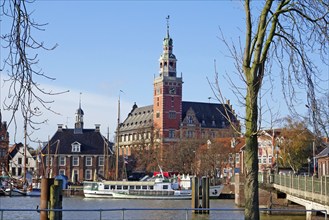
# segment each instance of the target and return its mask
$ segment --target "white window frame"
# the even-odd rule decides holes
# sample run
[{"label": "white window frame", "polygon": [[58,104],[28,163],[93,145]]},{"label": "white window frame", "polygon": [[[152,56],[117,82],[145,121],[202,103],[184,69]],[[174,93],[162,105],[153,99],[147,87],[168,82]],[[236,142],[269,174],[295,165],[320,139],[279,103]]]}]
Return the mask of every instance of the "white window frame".
[{"label": "white window frame", "polygon": [[75,142],[71,144],[72,148],[72,152],[81,152],[81,144],[77,142]]},{"label": "white window frame", "polygon": [[59,169],[59,175],[65,175],[65,169]]},{"label": "white window frame", "polygon": [[175,130],[174,129],[170,129],[169,132],[169,136],[168,134],[169,138],[175,138]]},{"label": "white window frame", "polygon": [[85,165],[88,166],[92,166],[92,157],[90,156],[86,156],[88,157],[84,157],[86,158],[85,161]]},{"label": "white window frame", "polygon": [[66,157],[64,156],[60,156],[59,159],[59,165],[61,166],[65,166],[66,164]]},{"label": "white window frame", "polygon": [[[73,156],[72,159],[72,166],[79,166],[79,157],[77,156]],[[75,161],[75,159],[76,159],[76,160]]]},{"label": "white window frame", "polygon": [[98,159],[98,166],[104,166],[104,156],[99,156]]}]

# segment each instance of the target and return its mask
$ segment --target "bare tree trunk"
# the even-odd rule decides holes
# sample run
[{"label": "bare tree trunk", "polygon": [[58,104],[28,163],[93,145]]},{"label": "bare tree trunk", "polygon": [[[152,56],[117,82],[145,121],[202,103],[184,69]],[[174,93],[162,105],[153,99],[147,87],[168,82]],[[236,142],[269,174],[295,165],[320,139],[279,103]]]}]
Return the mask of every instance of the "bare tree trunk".
[{"label": "bare tree trunk", "polygon": [[259,211],[258,188],[258,152],[257,129],[258,111],[257,98],[257,94],[253,86],[249,86],[246,97],[246,132],[245,163],[246,174],[245,195],[245,220],[259,220]]}]

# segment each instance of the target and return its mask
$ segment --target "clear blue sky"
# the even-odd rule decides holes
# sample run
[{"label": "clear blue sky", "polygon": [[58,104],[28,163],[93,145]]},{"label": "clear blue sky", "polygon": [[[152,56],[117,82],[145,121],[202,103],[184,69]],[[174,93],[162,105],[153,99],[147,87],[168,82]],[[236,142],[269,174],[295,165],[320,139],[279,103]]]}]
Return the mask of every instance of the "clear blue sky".
[{"label": "clear blue sky", "polygon": [[[49,98],[56,101],[50,106],[61,115],[55,115],[45,111],[44,116],[49,119],[48,123],[39,130],[34,132],[33,137],[46,141],[50,137],[57,131],[57,124],[65,124],[71,129],[74,125],[74,115],[79,103],[79,93],[81,92],[82,108],[85,113],[84,119],[86,128],[93,128],[95,123],[101,124],[101,132],[106,135],[108,126],[112,140],[117,118],[117,102],[120,89],[125,92],[121,94],[122,111],[121,121],[125,118],[135,101],[138,106],[151,105],[153,92],[153,77],[158,74],[158,60],[162,51],[162,41],[166,33],[166,17],[170,14],[170,33],[174,43],[174,53],[178,60],[177,68],[178,74],[183,73],[183,101],[209,102],[208,97],[214,97],[206,78],[213,80],[215,75],[214,62],[215,58],[217,64],[216,68],[220,75],[220,84],[226,98],[231,100],[233,106],[239,114],[244,114],[244,110],[237,101],[224,77],[225,73],[233,76],[233,80],[240,81],[234,74],[233,60],[228,57],[229,53],[222,41],[218,39],[220,27],[228,40],[237,44],[239,36],[244,38],[244,15],[243,6],[240,1],[67,1],[49,0],[45,1],[37,0],[32,4],[28,4],[30,10],[34,10],[32,15],[38,23],[48,23],[44,32],[33,32],[38,40],[43,42],[50,47],[55,44],[59,45],[54,51],[39,51],[39,65],[48,76],[56,77],[55,81],[39,79],[42,88],[58,91],[71,90],[67,94]],[[279,97],[272,97],[270,103],[277,109],[282,108]],[[8,23],[3,19],[1,33],[8,31]],[[16,139],[16,143],[22,141],[23,132],[19,129]],[[2,101],[7,93],[4,86],[1,92]],[[2,48],[1,62],[6,51]],[[9,113],[4,112],[3,121]]]}]

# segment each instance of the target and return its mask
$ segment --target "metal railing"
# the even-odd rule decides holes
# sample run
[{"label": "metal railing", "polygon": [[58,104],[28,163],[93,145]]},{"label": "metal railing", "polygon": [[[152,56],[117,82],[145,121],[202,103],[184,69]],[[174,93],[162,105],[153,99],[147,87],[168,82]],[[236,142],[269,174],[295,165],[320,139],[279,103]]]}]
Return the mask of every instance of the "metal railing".
[{"label": "metal railing", "polygon": [[[66,212],[83,213],[87,212],[89,213],[93,212],[93,219],[97,219],[101,220],[108,219],[112,219],[113,216],[108,216],[108,213],[120,212],[120,217],[116,216],[115,219],[140,219],[140,216],[136,215],[132,216],[133,215],[127,216],[127,212],[134,212],[135,214],[138,212],[143,212],[144,216],[143,219],[148,219],[144,211],[155,212],[161,211],[172,212],[182,212],[180,218],[181,220],[183,215],[185,216],[185,220],[193,219],[197,219],[198,213],[206,212],[210,213],[217,212],[220,214],[222,212],[229,212],[230,214],[229,219],[244,219],[244,209],[240,208],[232,208],[234,209],[226,208],[211,208],[207,209],[199,208],[115,208],[111,209],[0,209],[0,220],[13,219],[10,217],[6,219],[4,213],[8,213],[19,212],[29,212],[33,213],[32,219],[38,219],[39,213],[43,211],[52,212]],[[260,212],[265,213],[270,213],[272,214],[276,212],[279,213],[291,214],[292,213],[305,213],[320,212],[324,213],[324,219],[327,220],[327,214],[326,210],[311,210],[289,209],[279,209],[259,208]],[[88,217],[84,218],[77,218],[81,220],[84,219],[91,219]],[[197,212],[194,216],[192,212]],[[238,215],[234,216],[234,213],[238,213]],[[219,217],[215,219],[220,219],[222,217],[218,216]],[[209,217],[208,213],[208,219],[214,219]],[[66,219],[74,219],[70,217]],[[177,216],[172,214],[172,217]]]}]

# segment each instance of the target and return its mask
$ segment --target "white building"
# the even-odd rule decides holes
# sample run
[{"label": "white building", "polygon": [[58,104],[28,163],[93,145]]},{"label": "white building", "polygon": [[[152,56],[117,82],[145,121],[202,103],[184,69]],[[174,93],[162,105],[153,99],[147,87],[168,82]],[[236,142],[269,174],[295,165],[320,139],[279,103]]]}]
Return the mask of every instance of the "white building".
[{"label": "white building", "polygon": [[[27,178],[31,177],[31,175],[34,175],[36,170],[36,159],[34,158],[33,157],[28,149],[25,151],[24,146],[22,143],[17,143],[19,144],[15,144],[9,148],[9,174],[14,178],[19,179],[23,177],[24,175],[24,166],[26,166]],[[25,156],[25,152],[26,152],[26,158]]]}]

